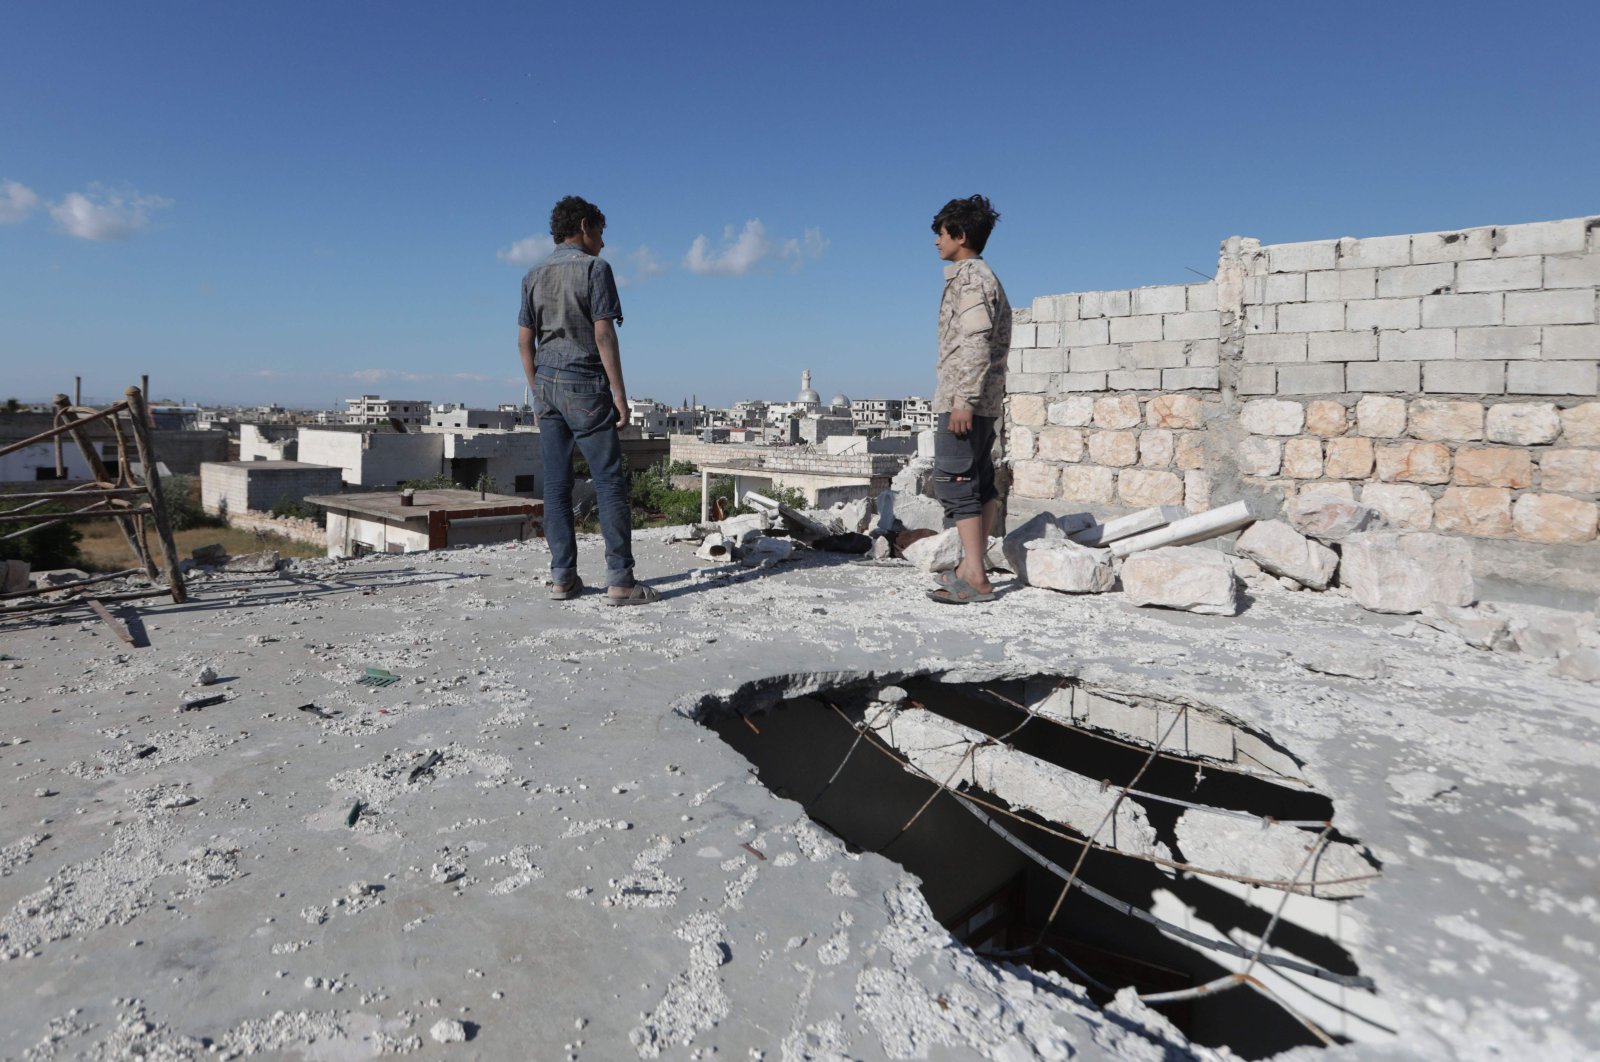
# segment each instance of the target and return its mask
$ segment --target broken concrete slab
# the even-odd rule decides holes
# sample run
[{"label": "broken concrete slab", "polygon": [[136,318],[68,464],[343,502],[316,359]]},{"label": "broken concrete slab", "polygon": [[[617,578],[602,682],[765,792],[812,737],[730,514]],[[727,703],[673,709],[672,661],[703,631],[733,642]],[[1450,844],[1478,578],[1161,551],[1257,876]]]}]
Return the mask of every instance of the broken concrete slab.
[{"label": "broken concrete slab", "polygon": [[1015,572],[1019,579],[1029,585],[1069,593],[1102,593],[1114,589],[1116,577],[1109,551],[1080,545],[1066,539],[1056,540],[1037,540],[1027,543],[1022,553],[1021,567]]},{"label": "broken concrete slab", "polygon": [[1073,542],[1087,546],[1106,546],[1113,542],[1164,527],[1188,515],[1183,506],[1168,506],[1151,507],[1076,531],[1069,531],[1069,536]]},{"label": "broken concrete slab", "polygon": [[946,527],[943,505],[935,499],[918,494],[907,494],[896,492],[891,505],[892,517],[904,530],[915,530],[924,529],[940,531]]},{"label": "broken concrete slab", "polygon": [[1175,829],[1179,850],[1187,862],[1213,869],[1244,874],[1254,878],[1307,883],[1306,894],[1333,899],[1364,895],[1378,871],[1349,843],[1329,842],[1316,854],[1317,833],[1308,829],[1221,816],[1190,809],[1178,818]]},{"label": "broken concrete slab", "polygon": [[1005,535],[1002,540],[1001,550],[1007,561],[1006,568],[1021,576],[1026,567],[1026,547],[1028,543],[1042,541],[1066,541],[1066,535],[1060,527],[1054,514],[1049,512],[1040,512]]},{"label": "broken concrete slab", "polygon": [[959,534],[955,528],[950,528],[915,541],[903,550],[903,556],[922,571],[931,573],[954,570],[961,561],[962,549]]},{"label": "broken concrete slab", "polygon": [[790,559],[794,554],[795,546],[792,540],[755,534],[747,537],[738,550],[738,560],[747,567],[775,564]]},{"label": "broken concrete slab", "polygon": [[891,481],[891,490],[898,495],[913,496],[927,495],[930,491],[934,469],[934,463],[931,456],[917,456],[898,471]]},{"label": "broken concrete slab", "polygon": [[1377,510],[1345,498],[1315,493],[1297,496],[1288,506],[1286,516],[1291,527],[1301,534],[1325,542],[1337,542],[1357,532],[1382,529],[1386,523],[1384,516]]},{"label": "broken concrete slab", "polygon": [[1431,604],[1424,608],[1416,621],[1431,628],[1456,635],[1469,646],[1484,650],[1503,648],[1508,626],[1508,617],[1499,614],[1492,605],[1486,603],[1473,606],[1459,606],[1440,604]]},{"label": "broken concrete slab", "polygon": [[227,558],[226,548],[218,542],[197,547],[191,550],[191,556],[195,563],[210,566],[222,564]]},{"label": "broken concrete slab", "polygon": [[1600,649],[1584,647],[1563,654],[1550,673],[1556,676],[1589,683],[1600,683]]},{"label": "broken concrete slab", "polygon": [[752,532],[759,533],[769,530],[772,525],[772,518],[765,510],[726,518],[717,525],[721,535],[735,544],[741,542],[746,535]]},{"label": "broken concrete slab", "polygon": [[1581,647],[1581,631],[1585,623],[1593,624],[1593,614],[1582,614],[1547,608],[1525,607],[1507,621],[1503,643],[1495,646],[1510,651],[1518,651],[1536,659],[1556,659]]},{"label": "broken concrete slab", "polygon": [[1256,521],[1246,529],[1234,545],[1236,554],[1256,562],[1265,571],[1291,580],[1310,589],[1325,590],[1331,583],[1339,562],[1338,555],[1330,548],[1303,535],[1282,520]]},{"label": "broken concrete slab", "polygon": [[1210,549],[1190,547],[1166,547],[1137,553],[1125,559],[1120,573],[1124,591],[1130,602],[1138,606],[1167,608],[1210,615],[1231,616],[1238,613],[1240,605],[1240,583],[1227,556]]},{"label": "broken concrete slab", "polygon": [[1355,533],[1342,542],[1341,582],[1361,606],[1372,611],[1395,614],[1417,613],[1434,604],[1461,606],[1472,604],[1476,596],[1470,565],[1470,548],[1462,539],[1421,532],[1381,531]]},{"label": "broken concrete slab", "polygon": [[269,550],[251,554],[229,557],[222,563],[222,570],[231,573],[258,573],[275,572],[281,563],[279,551]]},{"label": "broken concrete slab", "polygon": [[862,498],[837,504],[832,511],[834,518],[840,522],[846,532],[866,532],[872,525],[872,521],[875,514],[875,506],[872,498]]},{"label": "broken concrete slab", "polygon": [[1142,550],[1188,545],[1224,535],[1248,525],[1258,518],[1247,501],[1242,500],[1222,507],[1177,520],[1164,527],[1113,542],[1109,545],[1115,557],[1125,557]]}]

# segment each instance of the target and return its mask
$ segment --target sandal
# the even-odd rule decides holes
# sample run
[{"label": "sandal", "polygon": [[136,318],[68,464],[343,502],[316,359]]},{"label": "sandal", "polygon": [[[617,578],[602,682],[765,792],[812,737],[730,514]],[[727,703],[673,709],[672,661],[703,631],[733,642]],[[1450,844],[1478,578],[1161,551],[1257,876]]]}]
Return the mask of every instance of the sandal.
[{"label": "sandal", "polygon": [[952,572],[941,588],[928,592],[928,597],[937,602],[947,604],[964,605],[976,602],[986,602],[995,600],[997,595],[994,591],[984,592],[978,590]]},{"label": "sandal", "polygon": [[580,577],[574,575],[572,582],[566,585],[564,589],[557,589],[557,584],[550,584],[549,599],[560,601],[575,599],[582,593],[584,586]]},{"label": "sandal", "polygon": [[662,597],[655,589],[642,583],[635,583],[625,596],[614,596],[608,592],[606,598],[606,605],[619,607],[652,603],[659,601]]}]

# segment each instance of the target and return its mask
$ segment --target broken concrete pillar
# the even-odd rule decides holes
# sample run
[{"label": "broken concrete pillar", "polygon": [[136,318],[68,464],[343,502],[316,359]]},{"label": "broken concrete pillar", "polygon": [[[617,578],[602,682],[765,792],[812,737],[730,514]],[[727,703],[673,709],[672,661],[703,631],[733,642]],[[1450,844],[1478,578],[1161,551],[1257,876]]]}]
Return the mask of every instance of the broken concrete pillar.
[{"label": "broken concrete pillar", "polygon": [[956,528],[952,528],[918,540],[904,550],[903,556],[921,570],[929,573],[953,570],[959,564],[962,554],[960,538]]},{"label": "broken concrete pillar", "polygon": [[1169,547],[1137,553],[1125,560],[1121,572],[1123,589],[1132,603],[1140,606],[1168,608],[1205,614],[1231,616],[1239,611],[1239,581],[1227,556],[1210,549],[1179,547]]},{"label": "broken concrete pillar", "polygon": [[1470,567],[1470,550],[1465,540],[1421,532],[1379,531],[1353,534],[1342,543],[1341,582],[1361,606],[1376,612],[1399,614],[1420,612],[1434,604],[1464,606],[1472,603],[1476,595]]},{"label": "broken concrete pillar", "polygon": [[726,518],[718,526],[722,535],[735,544],[739,543],[747,535],[752,532],[759,533],[770,529],[772,522],[770,517],[766,512],[758,511],[753,513]]},{"label": "broken concrete pillar", "polygon": [[1297,497],[1288,507],[1286,515],[1289,525],[1301,534],[1325,542],[1341,541],[1348,535],[1365,531],[1382,529],[1386,522],[1383,514],[1376,510],[1347,499],[1325,494],[1308,494]]},{"label": "broken concrete pillar", "polygon": [[719,532],[714,532],[705,536],[696,552],[698,558],[719,563],[724,563],[735,558],[734,544],[728,537]]},{"label": "broken concrete pillar", "polygon": [[1085,546],[1105,546],[1115,541],[1160,528],[1184,518],[1188,512],[1181,506],[1155,506],[1069,534],[1072,541]]},{"label": "broken concrete pillar", "polygon": [[1306,537],[1281,520],[1255,522],[1242,534],[1235,545],[1236,552],[1241,556],[1254,561],[1265,571],[1290,579],[1302,586],[1322,591],[1330,585],[1338,564],[1338,555],[1328,547]]},{"label": "broken concrete pillar", "polygon": [[1223,535],[1252,523],[1257,518],[1245,500],[1178,520],[1164,527],[1113,542],[1110,547],[1114,556],[1125,557],[1140,551],[1166,547],[1187,545]]},{"label": "broken concrete pillar", "polygon": [[1102,593],[1114,589],[1116,578],[1109,551],[1082,546],[1068,540],[1041,540],[1026,543],[1022,554],[1021,567],[1016,570],[1017,577],[1028,585],[1070,593]]}]

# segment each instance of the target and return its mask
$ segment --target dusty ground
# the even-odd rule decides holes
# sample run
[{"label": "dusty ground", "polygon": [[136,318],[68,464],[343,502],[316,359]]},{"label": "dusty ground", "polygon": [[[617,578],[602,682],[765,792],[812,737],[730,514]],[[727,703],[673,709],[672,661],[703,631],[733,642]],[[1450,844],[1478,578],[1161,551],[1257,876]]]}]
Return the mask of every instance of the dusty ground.
[{"label": "dusty ground", "polygon": [[[947,670],[978,677],[1057,671],[1109,686],[1209,701],[1273,733],[1335,801],[1342,828],[1367,842],[1384,863],[1383,881],[1352,909],[1368,940],[1359,959],[1394,1008],[1402,1037],[1395,1045],[1337,1047],[1322,1057],[1580,1057],[1600,1044],[1599,898],[1599,690],[1546,675],[1547,665],[1479,652],[1403,618],[1370,616],[1338,596],[1263,592],[1243,616],[1226,619],[1132,609],[1112,595],[1082,599],[1022,588],[985,607],[937,608],[910,570],[809,560],[719,583],[695,580],[690,549],[648,532],[636,543],[641,573],[669,598],[653,609],[610,610],[596,593],[565,604],[544,600],[542,544],[340,562],[302,561],[277,576],[225,576],[195,583],[192,603],[141,606],[150,647],[130,650],[96,620],[0,627],[0,811],[0,1055],[9,1058],[234,1056],[353,1058],[416,1050],[462,1058],[1165,1058],[1195,1053],[1142,1004],[1102,1012],[1071,984],[977,959],[931,920],[914,882],[885,858],[853,855],[751,776],[747,763],[691,717],[705,698],[755,686],[801,692],[829,679]],[[202,666],[218,671],[227,703],[178,714]],[[1328,676],[1301,665],[1327,655],[1384,666],[1375,680]],[[470,1040],[441,1046],[430,1032],[444,1019],[459,1021]],[[385,689],[355,684],[368,665],[403,677]],[[583,543],[585,571],[599,572],[598,541]],[[295,709],[307,702],[342,714],[328,721]],[[444,759],[410,782],[430,751]]]}]

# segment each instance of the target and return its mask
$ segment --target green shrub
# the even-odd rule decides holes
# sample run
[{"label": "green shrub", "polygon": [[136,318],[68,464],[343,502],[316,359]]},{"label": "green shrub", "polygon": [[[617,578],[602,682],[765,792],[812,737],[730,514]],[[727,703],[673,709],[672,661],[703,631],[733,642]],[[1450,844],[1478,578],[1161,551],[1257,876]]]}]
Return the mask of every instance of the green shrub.
[{"label": "green shrub", "polygon": [[[0,557],[25,561],[35,570],[80,567],[84,561],[78,547],[83,536],[76,522],[65,522],[0,541]],[[51,502],[33,509],[28,513],[55,514],[70,511],[67,505]],[[0,533],[11,534],[32,524],[21,522],[0,524]],[[0,498],[0,511],[9,511],[27,503],[9,503]]]},{"label": "green shrub", "polygon": [[160,480],[160,494],[173,531],[184,531],[196,528],[223,526],[225,522],[204,512],[200,498],[200,488],[196,477],[184,474],[172,474]]}]

